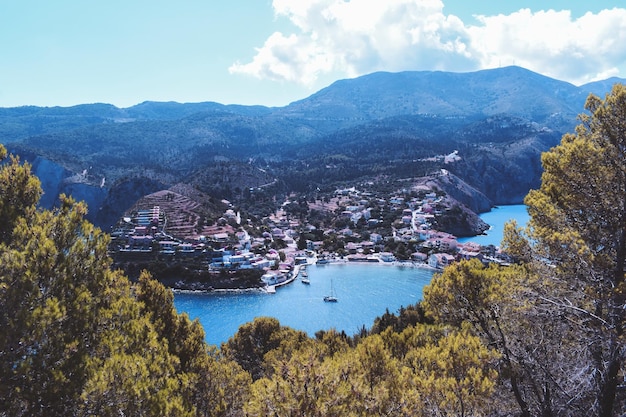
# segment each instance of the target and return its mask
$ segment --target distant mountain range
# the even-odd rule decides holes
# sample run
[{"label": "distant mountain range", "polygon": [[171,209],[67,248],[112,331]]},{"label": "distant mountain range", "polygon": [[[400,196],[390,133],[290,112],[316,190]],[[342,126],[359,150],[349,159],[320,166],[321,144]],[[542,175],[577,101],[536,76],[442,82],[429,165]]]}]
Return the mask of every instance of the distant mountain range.
[{"label": "distant mountain range", "polygon": [[423,175],[444,165],[436,157],[457,150],[462,160],[445,167],[497,204],[519,202],[530,188],[537,185],[541,172],[539,154],[557,144],[563,133],[573,131],[588,95],[592,93],[603,97],[619,79],[614,78],[577,87],[518,67],[507,67],[468,73],[432,72],[375,73],[357,78],[338,81],[311,96],[283,107],[228,105],[211,102],[184,104],[169,102],[146,102],[124,109],[106,104],[87,104],[71,107],[34,107],[0,108],[0,141],[12,151],[33,162],[36,173],[43,179],[46,193],[43,204],[51,205],[59,192],[69,192],[90,203],[92,220],[105,227],[143,195],[180,183],[189,184],[213,196],[244,199],[251,197],[245,191],[269,183],[277,184],[273,192],[305,191],[376,177],[397,178]]}]

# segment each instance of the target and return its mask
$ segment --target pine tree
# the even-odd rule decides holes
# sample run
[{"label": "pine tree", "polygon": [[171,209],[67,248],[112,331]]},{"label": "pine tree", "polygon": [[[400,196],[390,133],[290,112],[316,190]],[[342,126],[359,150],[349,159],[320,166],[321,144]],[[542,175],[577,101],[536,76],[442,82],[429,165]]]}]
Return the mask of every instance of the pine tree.
[{"label": "pine tree", "polygon": [[175,369],[180,360],[168,352],[158,340],[158,335],[152,323],[143,315],[127,278],[110,269],[111,261],[107,254],[109,237],[84,219],[86,206],[62,195],[59,207],[53,211],[36,210],[34,206],[41,192],[38,180],[31,175],[28,164],[20,165],[17,158],[11,158],[11,163],[0,167],[0,222],[3,226],[3,241],[0,245],[0,387],[0,415],[15,416],[84,415],[149,415],[188,416],[194,410],[183,403],[180,390],[181,380]]},{"label": "pine tree", "polygon": [[577,323],[580,337],[588,342],[581,371],[587,375],[590,393],[589,415],[608,417],[624,413],[625,393],[619,386],[623,383],[626,352],[624,329],[626,314],[626,285],[624,281],[624,270],[626,263],[626,86],[617,83],[604,100],[590,94],[585,106],[589,113],[580,116],[581,122],[575,133],[565,135],[559,145],[542,156],[543,172],[541,188],[530,192],[525,201],[530,213],[530,236],[537,254],[553,266],[554,282],[559,283],[560,292],[549,299],[554,308]]}]

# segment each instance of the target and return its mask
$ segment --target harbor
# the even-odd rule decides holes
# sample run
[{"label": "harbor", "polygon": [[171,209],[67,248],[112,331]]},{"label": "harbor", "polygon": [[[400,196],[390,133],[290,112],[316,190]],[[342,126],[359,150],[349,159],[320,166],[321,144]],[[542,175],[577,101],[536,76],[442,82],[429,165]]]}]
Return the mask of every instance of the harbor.
[{"label": "harbor", "polygon": [[[434,271],[430,269],[378,264],[345,263],[337,262],[320,265],[306,265],[310,285],[301,284],[296,273],[288,286],[286,281],[277,287],[272,295],[264,291],[175,293],[175,303],[177,310],[189,314],[190,318],[199,320],[205,330],[207,342],[218,345],[234,335],[240,326],[258,317],[265,316],[277,318],[281,324],[302,331],[313,337],[318,330],[336,329],[352,335],[358,332],[363,326],[370,327],[375,319],[386,311],[395,312],[401,307],[416,303],[421,299],[423,287],[429,282]],[[324,296],[330,295],[332,277],[338,303],[323,302]]]},{"label": "harbor", "polygon": [[267,284],[263,288],[265,292],[271,294],[275,294],[278,287],[281,287],[289,284],[296,280],[300,274],[306,274],[306,268],[309,263],[303,264],[295,264],[292,271],[281,271],[280,274],[265,274],[261,279]]}]

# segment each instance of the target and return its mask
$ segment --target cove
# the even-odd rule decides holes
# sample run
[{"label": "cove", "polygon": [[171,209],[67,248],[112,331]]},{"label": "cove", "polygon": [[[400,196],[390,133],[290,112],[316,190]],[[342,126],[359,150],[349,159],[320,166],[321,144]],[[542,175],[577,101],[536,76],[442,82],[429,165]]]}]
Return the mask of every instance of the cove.
[{"label": "cove", "polygon": [[[386,309],[393,313],[421,299],[423,287],[429,283],[434,271],[426,268],[371,264],[336,263],[323,265],[311,265],[307,268],[310,285],[303,284],[299,279],[278,289],[274,295],[258,291],[246,292],[175,293],[174,303],[177,310],[188,314],[191,319],[198,319],[204,328],[207,343],[218,346],[234,335],[240,326],[260,316],[275,317],[282,325],[306,332],[311,338],[318,330],[328,330],[332,328],[352,336],[364,326],[370,329],[375,318],[384,314]],[[331,281],[338,299],[338,303],[325,303],[322,298],[330,292]]]},{"label": "cove", "polygon": [[459,238],[458,241],[462,243],[471,241],[484,246],[492,245],[496,246],[500,246],[503,236],[504,228],[504,224],[509,221],[515,219],[519,227],[524,227],[529,219],[526,205],[507,205],[495,207],[490,211],[480,215],[481,219],[490,226],[490,229],[481,235],[467,238]]},{"label": "cove", "polygon": [[[363,326],[370,328],[376,318],[388,311],[395,313],[402,307],[414,304],[422,298],[422,288],[430,282],[434,270],[420,268],[372,264],[339,263],[322,265],[311,265],[307,269],[311,285],[305,285],[299,280],[278,289],[274,295],[261,292],[195,293],[175,293],[174,303],[177,310],[188,314],[191,319],[198,319],[205,330],[207,342],[218,346],[234,335],[240,326],[260,316],[275,317],[282,325],[306,332],[311,338],[319,330],[335,329],[354,336]],[[479,216],[492,227],[486,234],[458,240],[462,242],[471,241],[484,245],[500,246],[504,224],[514,218],[520,226],[524,226],[529,218],[525,205],[507,205],[497,207]],[[339,301],[335,303],[325,303],[322,298],[330,292],[331,279]]]}]

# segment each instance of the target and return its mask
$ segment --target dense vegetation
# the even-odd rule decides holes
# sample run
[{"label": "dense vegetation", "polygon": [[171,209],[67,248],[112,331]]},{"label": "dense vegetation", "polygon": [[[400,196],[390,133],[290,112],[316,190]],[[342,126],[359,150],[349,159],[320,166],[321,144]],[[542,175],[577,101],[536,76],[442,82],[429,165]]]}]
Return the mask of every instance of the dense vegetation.
[{"label": "dense vegetation", "polygon": [[111,267],[106,251],[109,237],[84,220],[85,206],[66,197],[55,211],[36,210],[41,187],[27,165],[12,157],[0,169],[0,416],[122,415],[151,416],[579,416],[615,417],[626,414],[625,359],[626,167],[626,87],[617,84],[605,100],[590,95],[576,133],[563,136],[561,144],[544,154],[542,185],[525,198],[532,218],[525,232],[512,223],[507,226],[504,245],[519,263],[506,267],[486,266],[476,260],[457,263],[435,276],[424,292],[423,302],[393,315],[386,311],[370,329],[352,337],[332,331],[318,332],[315,338],[281,325],[273,318],[259,318],[245,325],[219,349],[206,345],[201,325],[174,311],[172,293],[145,273],[135,285]]}]

